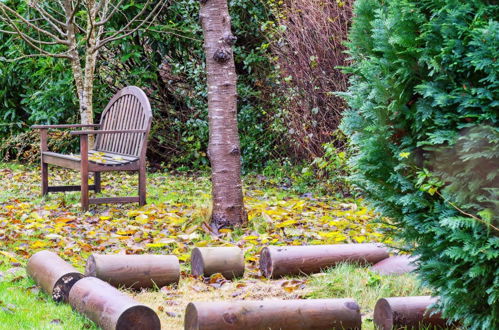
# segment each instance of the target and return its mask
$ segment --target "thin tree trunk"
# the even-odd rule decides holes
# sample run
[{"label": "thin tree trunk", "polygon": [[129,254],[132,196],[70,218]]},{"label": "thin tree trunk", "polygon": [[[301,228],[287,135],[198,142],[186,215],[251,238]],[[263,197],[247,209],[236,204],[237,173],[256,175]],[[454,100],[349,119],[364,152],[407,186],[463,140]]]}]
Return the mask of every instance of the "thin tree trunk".
[{"label": "thin tree trunk", "polygon": [[204,34],[204,45],[206,60],[208,91],[209,135],[208,155],[211,163],[212,171],[212,183],[213,207],[211,223],[212,227],[216,229],[241,225],[247,220],[247,214],[244,208],[241,178],[241,156],[237,122],[237,102],[236,77],[232,46],[236,39],[231,32],[231,23],[228,8],[227,0],[201,0],[200,18]]},{"label": "thin tree trunk", "polygon": [[82,101],[84,80],[83,73],[81,66],[80,57],[78,53],[77,47],[76,32],[74,21],[74,17],[70,18],[73,10],[72,1],[70,0],[65,0],[63,4],[64,6],[65,15],[67,19],[66,23],[66,27],[67,39],[70,45],[68,46],[71,48],[70,53],[71,58],[70,61],[78,97],[78,100],[81,108]]},{"label": "thin tree trunk", "polygon": [[87,6],[89,9],[88,15],[87,32],[87,45],[85,57],[84,80],[80,106],[81,124],[93,124],[93,82],[95,73],[96,57],[97,50],[95,50],[96,42],[96,33],[94,23],[96,20],[96,13],[95,0],[87,0]]}]

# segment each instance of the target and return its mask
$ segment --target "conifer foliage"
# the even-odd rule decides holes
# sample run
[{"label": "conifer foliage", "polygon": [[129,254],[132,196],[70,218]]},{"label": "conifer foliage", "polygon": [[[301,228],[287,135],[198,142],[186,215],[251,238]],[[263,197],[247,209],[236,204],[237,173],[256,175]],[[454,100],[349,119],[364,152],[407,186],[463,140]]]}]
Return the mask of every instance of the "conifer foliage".
[{"label": "conifer foliage", "polygon": [[498,126],[499,86],[497,74],[499,70],[499,7],[492,1],[423,0],[357,0],[354,10],[355,14],[348,46],[354,64],[348,70],[351,75],[351,86],[345,96],[351,109],[345,114],[341,127],[350,137],[356,154],[352,161],[355,171],[352,180],[394,226],[394,231],[419,257],[419,274],[424,283],[432,287],[436,295],[441,295],[440,307],[445,315],[472,329],[493,329],[499,327],[499,234],[498,230],[499,160],[499,130]]}]

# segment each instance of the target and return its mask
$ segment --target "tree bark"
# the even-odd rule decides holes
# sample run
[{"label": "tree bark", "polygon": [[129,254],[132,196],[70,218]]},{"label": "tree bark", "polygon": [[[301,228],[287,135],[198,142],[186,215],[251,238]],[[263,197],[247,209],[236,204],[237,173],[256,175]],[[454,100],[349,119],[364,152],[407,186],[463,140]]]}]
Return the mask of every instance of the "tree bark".
[{"label": "tree bark", "polygon": [[442,318],[440,313],[434,313],[430,310],[428,310],[428,306],[437,302],[438,297],[422,296],[414,296],[412,297],[401,297],[385,298],[379,299],[375,306],[374,313],[374,322],[378,330],[385,330],[400,329],[455,328],[457,324],[447,324],[446,320]]},{"label": "tree bark", "polygon": [[291,275],[308,274],[318,272],[342,262],[350,262],[364,264],[373,264],[389,257],[387,248],[380,244],[364,243],[362,244],[313,245],[309,246],[269,246],[262,249],[260,256],[260,270],[262,274],[268,278],[276,278],[287,275]]},{"label": "tree bark", "polygon": [[237,247],[213,247],[197,248],[197,247],[192,250],[191,259],[191,271],[193,276],[203,276],[207,277],[219,272],[227,279],[231,279],[241,277],[243,276],[245,268],[243,251]]},{"label": "tree bark", "polygon": [[82,98],[83,94],[83,74],[80,61],[81,61],[80,57],[78,53],[77,44],[75,22],[75,18],[70,19],[73,9],[73,5],[71,0],[65,0],[63,3],[66,19],[67,39],[69,44],[70,50],[70,62],[72,70],[80,106],[81,107]]},{"label": "tree bark", "polygon": [[45,250],[36,253],[29,259],[26,270],[29,276],[32,277],[43,290],[43,291],[52,296],[53,299],[58,302],[63,301],[67,301],[70,290],[75,283],[85,276],[79,272],[72,266],[61,258],[56,253]]},{"label": "tree bark", "polygon": [[86,277],[75,284],[69,294],[69,304],[79,312],[85,315],[105,330],[120,330],[137,329],[160,330],[161,326],[160,321],[156,313],[150,308],[139,303],[127,295],[121,292],[107,283],[95,277]]},{"label": "tree bark", "polygon": [[224,227],[240,226],[246,222],[247,214],[244,208],[241,175],[241,155],[237,121],[237,106],[236,75],[232,47],[236,39],[231,32],[231,22],[228,10],[227,0],[201,0],[200,18],[204,36],[204,46],[206,61],[208,92],[209,136],[208,154],[212,170],[212,191],[213,207],[211,221],[212,227],[217,230]]},{"label": "tree bark", "polygon": [[221,329],[228,330],[266,330],[270,329],[275,330],[284,329],[289,330],[316,329],[335,329],[361,329],[361,319],[360,308],[354,299],[346,299],[325,299],[291,300],[243,301],[213,302],[201,302],[189,303],[186,309],[184,325],[186,330],[217,330]]},{"label": "tree bark", "polygon": [[161,287],[168,284],[178,283],[180,275],[180,267],[178,257],[170,255],[105,255],[93,254],[87,259],[85,275],[96,277],[105,281],[116,287],[124,287],[136,289],[142,288]]},{"label": "tree bark", "polygon": [[96,46],[97,42],[97,33],[94,25],[97,17],[95,0],[87,0],[87,6],[89,9],[88,14],[87,31],[87,35],[86,39],[87,45],[85,57],[84,77],[82,95],[80,101],[80,108],[81,124],[93,124],[93,86],[97,54]]}]

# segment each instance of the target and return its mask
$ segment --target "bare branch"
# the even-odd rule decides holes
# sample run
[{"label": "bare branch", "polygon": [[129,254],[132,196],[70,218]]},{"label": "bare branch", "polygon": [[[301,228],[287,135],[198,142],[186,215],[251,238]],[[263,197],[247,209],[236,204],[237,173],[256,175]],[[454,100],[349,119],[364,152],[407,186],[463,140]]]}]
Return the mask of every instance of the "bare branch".
[{"label": "bare branch", "polygon": [[45,50],[38,45],[43,44],[59,44],[56,42],[47,42],[39,40],[33,38],[21,31],[8,15],[6,15],[5,11],[1,8],[0,8],[5,15],[4,19],[5,18],[10,26],[12,28],[16,31],[15,35],[17,35],[32,47],[40,53],[50,57],[63,58],[70,58],[72,57],[68,54],[70,50],[63,53],[53,53]]},{"label": "bare branch", "polygon": [[101,26],[105,24],[111,19],[118,9],[122,4],[124,0],[120,0],[116,5],[110,4],[112,7],[112,9],[110,13],[101,20],[100,21],[95,23],[95,26]]},{"label": "bare branch", "polygon": [[64,32],[61,30],[60,26],[65,26],[65,24],[55,18],[36,2],[30,7],[32,8],[38,12],[40,16],[58,32],[62,37],[66,36]]},{"label": "bare branch", "polygon": [[52,38],[53,39],[58,43],[66,45],[68,43],[63,40],[60,39],[52,33],[32,23],[28,20],[12,9],[1,2],[0,3],[0,9],[2,10],[3,14],[3,18],[8,20],[8,21],[12,22],[11,18],[10,17],[7,13],[8,12],[18,19],[26,25],[47,36]]},{"label": "bare branch", "polygon": [[109,42],[125,38],[126,37],[141,29],[147,22],[148,24],[147,29],[155,21],[162,10],[166,4],[166,1],[159,1],[157,5],[153,9],[147,16],[146,18],[139,23],[135,28],[129,29],[132,24],[137,21],[140,16],[139,15],[145,11],[146,6],[142,9],[140,13],[135,16],[132,20],[121,29],[117,31],[111,36],[104,39],[100,41],[96,48],[96,50],[102,47]]},{"label": "bare branch", "polygon": [[41,57],[48,57],[48,55],[40,53],[36,53],[38,54],[26,54],[15,58],[7,59],[9,58],[0,57],[0,60],[4,60],[6,62],[12,63],[24,59],[28,58]]},{"label": "bare branch", "polygon": [[15,35],[18,33],[14,31],[11,31],[0,29],[0,33]]},{"label": "bare branch", "polygon": [[204,40],[196,38],[195,38],[180,34],[181,33],[173,32],[174,31],[181,31],[179,30],[173,29],[164,31],[152,29],[150,28],[143,28],[143,30],[145,30],[156,33],[169,34],[180,37],[186,39],[192,40],[194,41],[198,41],[202,42]]}]

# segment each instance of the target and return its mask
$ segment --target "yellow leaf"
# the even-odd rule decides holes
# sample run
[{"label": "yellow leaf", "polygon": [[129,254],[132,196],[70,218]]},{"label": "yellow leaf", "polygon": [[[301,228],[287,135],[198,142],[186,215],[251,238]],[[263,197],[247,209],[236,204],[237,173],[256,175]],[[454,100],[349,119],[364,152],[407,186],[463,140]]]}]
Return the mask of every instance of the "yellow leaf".
[{"label": "yellow leaf", "polygon": [[108,220],[112,218],[112,217],[108,215],[106,216],[103,215],[103,216],[98,217],[101,218],[99,219],[106,221],[104,220]]},{"label": "yellow leaf", "polygon": [[32,212],[30,215],[30,217],[36,220],[43,220],[43,218],[36,212]]},{"label": "yellow leaf", "polygon": [[432,188],[428,189],[428,193],[431,195],[433,195],[437,192],[437,188],[435,187],[430,187]]},{"label": "yellow leaf", "polygon": [[402,158],[409,158],[407,157],[411,154],[408,152],[403,152],[398,155]]},{"label": "yellow leaf", "polygon": [[298,222],[295,220],[288,220],[286,221],[285,221],[276,225],[277,228],[281,228],[289,226],[294,224]]},{"label": "yellow leaf", "polygon": [[366,239],[366,237],[364,236],[354,236],[353,239],[354,239],[359,243],[361,243],[365,241]]},{"label": "yellow leaf", "polygon": [[34,249],[42,248],[48,246],[48,243],[43,241],[38,240],[34,242],[29,246]]},{"label": "yellow leaf", "polygon": [[243,238],[246,240],[255,240],[259,238],[259,236],[254,236],[255,235],[251,236],[247,236]]},{"label": "yellow leaf", "polygon": [[190,258],[190,254],[188,253],[184,253],[186,254],[182,254],[178,256],[178,258],[180,261],[184,261],[184,262],[189,260]]},{"label": "yellow leaf", "polygon": [[127,215],[127,216],[132,217],[136,216],[141,214],[141,211],[136,210],[132,210],[128,212]]},{"label": "yellow leaf", "polygon": [[11,262],[15,262],[19,263],[20,261],[16,258],[14,254],[11,253],[6,251],[1,251],[0,249],[0,254],[2,254],[10,259]]},{"label": "yellow leaf", "polygon": [[141,214],[139,215],[134,219],[138,222],[143,224],[147,223],[148,219],[149,220],[148,216],[144,214]]},{"label": "yellow leaf", "polygon": [[165,246],[169,244],[166,243],[150,243],[146,244],[146,247],[153,248],[160,248]]}]

